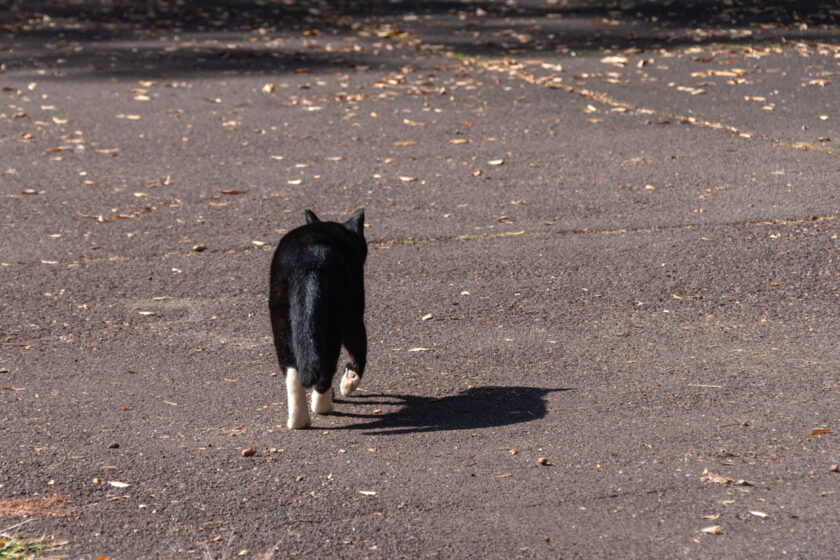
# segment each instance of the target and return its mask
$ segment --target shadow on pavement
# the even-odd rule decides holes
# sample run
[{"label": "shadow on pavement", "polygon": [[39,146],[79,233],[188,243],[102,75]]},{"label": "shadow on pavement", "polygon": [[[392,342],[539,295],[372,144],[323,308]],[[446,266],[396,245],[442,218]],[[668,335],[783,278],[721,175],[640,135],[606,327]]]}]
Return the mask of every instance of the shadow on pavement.
[{"label": "shadow on pavement", "polygon": [[[694,0],[689,2],[563,0],[540,2],[529,0],[459,2],[454,0],[396,2],[392,0],[325,2],[313,0],[72,0],[11,0],[0,4],[0,62],[9,70],[25,67],[103,77],[117,75],[160,76],[232,72],[291,73],[304,69],[336,66],[341,70],[384,64],[398,67],[406,63],[397,56],[385,59],[375,56],[388,38],[411,42],[418,34],[425,42],[465,56],[489,57],[551,55],[565,57],[577,52],[613,51],[617,49],[674,49],[712,44],[775,44],[781,41],[836,41],[840,13],[831,2]],[[348,40],[335,47],[326,43],[343,37]]]},{"label": "shadow on pavement", "polygon": [[[488,386],[468,389],[456,395],[441,398],[423,397],[407,395],[363,394],[353,398],[352,403],[372,406],[403,405],[399,410],[384,414],[362,414],[334,412],[335,416],[358,418],[363,421],[337,429],[363,430],[370,435],[394,435],[427,432],[477,429],[504,426],[533,421],[544,417],[548,413],[544,398],[548,393],[573,390],[566,388],[550,389],[516,386]],[[336,399],[338,403],[352,401]]]}]

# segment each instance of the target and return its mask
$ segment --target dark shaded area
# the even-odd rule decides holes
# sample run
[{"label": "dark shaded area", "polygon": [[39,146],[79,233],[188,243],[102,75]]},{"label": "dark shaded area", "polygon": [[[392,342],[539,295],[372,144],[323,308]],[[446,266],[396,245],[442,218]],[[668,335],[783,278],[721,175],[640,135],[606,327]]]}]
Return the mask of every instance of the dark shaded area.
[{"label": "dark shaded area", "polygon": [[710,0],[691,2],[599,2],[595,1],[521,2],[513,7],[496,1],[461,6],[463,20],[454,18],[435,22],[421,19],[424,42],[442,44],[464,54],[475,56],[534,55],[554,53],[564,56],[576,52],[597,52],[626,50],[675,49],[708,45],[735,47],[748,44],[775,44],[787,41],[837,41],[840,12],[836,3],[825,2],[803,3],[776,1],[733,2]]},{"label": "dark shaded area", "polygon": [[[28,67],[96,74],[178,75],[190,72],[209,73],[228,71],[277,73],[324,65],[368,65],[376,62],[371,44],[389,36],[405,40],[409,46],[413,37],[422,36],[423,42],[466,55],[488,57],[550,54],[567,55],[575,51],[669,48],[714,44],[728,45],[774,43],[787,40],[836,41],[840,12],[837,2],[728,2],[724,0],[612,2],[576,0],[501,2],[432,1],[428,2],[357,1],[343,2],[276,0],[237,1],[233,0],[67,0],[13,0],[0,6],[0,62],[8,69]],[[356,38],[365,48],[326,53],[323,43],[332,36]]]},{"label": "dark shaded area", "polygon": [[408,395],[359,395],[353,403],[375,406],[401,404],[401,409],[385,414],[358,414],[334,412],[335,415],[371,420],[347,426],[341,429],[363,430],[370,435],[394,435],[410,433],[462,430],[471,430],[511,425],[540,419],[546,415],[547,409],[544,399],[548,393],[571,390],[562,388],[554,389],[515,386],[511,387],[489,386],[468,389],[456,395],[440,398],[420,397]]}]

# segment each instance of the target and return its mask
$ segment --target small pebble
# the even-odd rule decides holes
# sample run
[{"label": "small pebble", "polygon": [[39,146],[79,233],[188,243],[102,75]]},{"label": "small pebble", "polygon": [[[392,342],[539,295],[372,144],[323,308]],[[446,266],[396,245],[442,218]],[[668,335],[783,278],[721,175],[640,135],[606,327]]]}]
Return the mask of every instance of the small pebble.
[{"label": "small pebble", "polygon": [[256,450],[252,448],[247,448],[242,451],[242,456],[245,457],[250,457],[255,455],[256,454]]},{"label": "small pebble", "polygon": [[119,443],[115,442],[113,442],[108,445],[109,450],[110,449],[116,449],[120,447]]},{"label": "small pebble", "polygon": [[544,466],[549,464],[548,460],[544,457],[540,457],[537,459],[537,463]]},{"label": "small pebble", "polygon": [[833,464],[829,469],[830,472],[836,472],[840,471],[840,467],[838,467],[838,464]]}]

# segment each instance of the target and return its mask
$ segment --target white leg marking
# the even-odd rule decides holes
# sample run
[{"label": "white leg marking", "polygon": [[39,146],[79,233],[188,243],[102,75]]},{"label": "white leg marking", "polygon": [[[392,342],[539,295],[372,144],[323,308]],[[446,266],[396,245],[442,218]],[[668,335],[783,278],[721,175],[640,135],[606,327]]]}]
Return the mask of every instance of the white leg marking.
[{"label": "white leg marking", "polygon": [[333,411],[333,389],[330,387],[326,393],[320,393],[313,389],[312,395],[311,408],[312,411],[319,414],[325,414]]},{"label": "white leg marking", "polygon": [[288,429],[298,429],[310,426],[310,419],[308,410],[306,404],[305,391],[299,380],[299,374],[297,370],[293,368],[288,368],[286,375],[286,383],[289,415],[287,425]]},{"label": "white leg marking", "polygon": [[350,369],[346,369],[340,384],[340,389],[343,396],[350,396],[357,388],[361,381],[360,376],[354,371]]}]

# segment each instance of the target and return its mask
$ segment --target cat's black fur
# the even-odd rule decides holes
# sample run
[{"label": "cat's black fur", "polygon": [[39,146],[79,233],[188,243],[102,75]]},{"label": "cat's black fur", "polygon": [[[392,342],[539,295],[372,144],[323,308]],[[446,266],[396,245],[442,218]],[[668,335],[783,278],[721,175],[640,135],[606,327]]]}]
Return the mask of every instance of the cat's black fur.
[{"label": "cat's black fur", "polygon": [[280,368],[285,373],[291,368],[297,370],[300,383],[304,388],[313,388],[320,393],[330,391],[342,344],[347,350],[351,360],[346,366],[361,378],[366,364],[367,340],[364,319],[364,300],[363,267],[368,253],[364,235],[364,210],[356,211],[348,221],[341,223],[322,221],[309,210],[305,211],[307,223],[287,233],[280,241],[271,264],[269,305],[275,345]]}]

